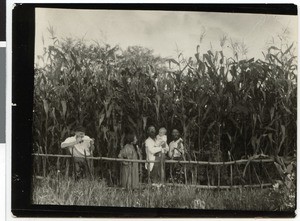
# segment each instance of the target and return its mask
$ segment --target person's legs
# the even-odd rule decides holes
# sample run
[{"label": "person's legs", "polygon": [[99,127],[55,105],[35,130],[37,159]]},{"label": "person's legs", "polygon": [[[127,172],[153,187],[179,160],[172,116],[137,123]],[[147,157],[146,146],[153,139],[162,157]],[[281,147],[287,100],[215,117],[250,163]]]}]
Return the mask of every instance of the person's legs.
[{"label": "person's legs", "polygon": [[90,163],[90,159],[82,158],[81,165],[84,178],[91,178],[91,174],[92,176],[91,172],[90,167],[91,169]]},{"label": "person's legs", "polygon": [[92,177],[93,179],[94,171],[94,163],[92,159],[88,159],[88,163],[90,172],[92,174],[90,174]]},{"label": "person's legs", "polygon": [[75,176],[76,180],[80,178],[81,176],[81,172],[80,163],[78,159],[76,158],[74,158],[75,170]]},{"label": "person's legs", "polygon": [[[158,162],[156,164],[155,162],[153,168],[151,172],[151,177],[152,183],[159,183],[160,181],[160,175],[161,177],[160,168],[160,162]],[[160,157],[156,156],[155,158],[156,162],[158,160],[160,161]]]},{"label": "person's legs", "polygon": [[156,171],[155,163],[151,171],[150,172],[150,177],[151,183],[155,183],[154,179],[155,181]]},{"label": "person's legs", "polygon": [[85,178],[93,179],[92,178],[92,168],[91,170],[92,161],[91,159],[87,159],[83,158],[82,165],[83,171]]},{"label": "person's legs", "polygon": [[84,178],[88,178],[89,176],[89,169],[87,163],[88,163],[85,159],[82,163],[82,167],[83,175]]},{"label": "person's legs", "polygon": [[[174,166],[175,178],[175,182],[178,183],[183,183],[183,167],[180,163],[176,163]],[[180,157],[175,157],[174,160],[184,160]]]},{"label": "person's legs", "polygon": [[83,174],[85,169],[84,166],[84,161],[83,163],[84,158],[77,157],[75,158],[74,159],[75,165],[76,175],[76,179],[78,179],[83,178]]},{"label": "person's legs", "polygon": [[157,183],[157,168],[155,164],[157,163],[155,163],[152,170],[150,174],[151,182],[152,183]]}]

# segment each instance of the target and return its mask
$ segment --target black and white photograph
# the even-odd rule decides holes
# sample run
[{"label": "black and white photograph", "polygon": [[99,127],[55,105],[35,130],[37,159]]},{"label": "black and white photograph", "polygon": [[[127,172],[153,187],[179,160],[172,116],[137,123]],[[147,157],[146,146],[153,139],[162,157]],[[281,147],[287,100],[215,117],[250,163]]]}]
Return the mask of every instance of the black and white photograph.
[{"label": "black and white photograph", "polygon": [[34,72],[32,136],[32,163],[31,202],[35,205],[53,205],[176,209],[250,211],[296,211],[297,95],[298,31],[297,15],[251,13],[156,10],[77,9],[43,7],[35,9]]}]

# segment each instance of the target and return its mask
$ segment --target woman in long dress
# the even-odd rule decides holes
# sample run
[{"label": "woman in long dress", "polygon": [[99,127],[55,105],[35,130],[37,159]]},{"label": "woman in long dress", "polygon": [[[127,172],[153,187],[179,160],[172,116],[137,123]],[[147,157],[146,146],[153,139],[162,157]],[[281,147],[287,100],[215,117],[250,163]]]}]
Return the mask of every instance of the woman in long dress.
[{"label": "woman in long dress", "polygon": [[[136,162],[122,162],[121,171],[121,186],[127,189],[134,189],[139,187],[139,170],[138,163]],[[121,150],[118,156],[119,158],[128,159],[138,159],[140,154],[140,152],[136,144],[137,140],[136,135],[130,133],[126,135],[125,145]]]}]

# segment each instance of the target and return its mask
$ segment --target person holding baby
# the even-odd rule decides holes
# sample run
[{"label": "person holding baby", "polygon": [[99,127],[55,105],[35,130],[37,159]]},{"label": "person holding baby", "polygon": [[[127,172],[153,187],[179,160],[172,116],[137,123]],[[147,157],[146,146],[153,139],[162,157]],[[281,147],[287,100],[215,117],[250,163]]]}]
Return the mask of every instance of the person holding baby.
[{"label": "person holding baby", "polygon": [[166,130],[165,128],[161,128],[158,135],[156,135],[156,130],[154,126],[150,126],[147,131],[148,135],[148,137],[145,142],[146,154],[146,159],[149,161],[158,161],[160,162],[150,163],[146,163],[145,167],[150,173],[150,179],[154,186],[158,186],[160,181],[161,175],[161,158],[165,156],[163,155],[168,152],[169,148],[167,142]]}]

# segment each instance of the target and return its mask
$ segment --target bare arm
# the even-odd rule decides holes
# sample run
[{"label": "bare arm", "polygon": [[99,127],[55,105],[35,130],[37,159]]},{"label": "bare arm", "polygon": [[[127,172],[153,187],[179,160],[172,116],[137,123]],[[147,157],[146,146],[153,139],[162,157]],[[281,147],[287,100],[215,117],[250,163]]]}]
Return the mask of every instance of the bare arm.
[{"label": "bare arm", "polygon": [[[125,145],[121,150],[118,156],[118,158],[125,159],[129,159],[127,155],[128,153],[127,154],[128,150],[127,152],[127,146]],[[122,161],[123,165],[127,165],[130,163],[128,162],[123,162]]]},{"label": "bare arm", "polygon": [[69,142],[67,138],[65,141],[61,143],[61,148],[65,148],[73,146],[77,144],[78,142],[77,141]]},{"label": "bare arm", "polygon": [[118,158],[124,158],[124,146],[120,151],[119,155],[118,153]]},{"label": "bare arm", "polygon": [[164,153],[165,153],[169,152],[169,148],[170,150],[168,143],[167,145],[166,141],[163,147],[164,149]]},{"label": "bare arm", "polygon": [[137,146],[139,145],[136,146],[137,150],[137,154],[139,159],[142,159],[142,154],[141,149]]},{"label": "bare arm", "polygon": [[94,144],[94,140],[95,139],[91,138],[90,145],[90,150],[91,154],[92,154],[95,148]]},{"label": "bare arm", "polygon": [[185,146],[184,148],[183,144],[181,140],[178,144],[178,149],[181,153],[183,156],[185,153]]},{"label": "bare arm", "polygon": [[169,146],[168,155],[171,159],[173,156],[174,148]]}]

